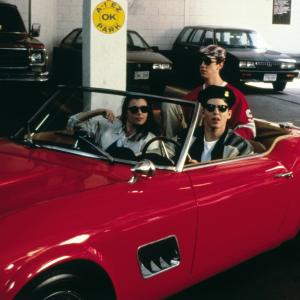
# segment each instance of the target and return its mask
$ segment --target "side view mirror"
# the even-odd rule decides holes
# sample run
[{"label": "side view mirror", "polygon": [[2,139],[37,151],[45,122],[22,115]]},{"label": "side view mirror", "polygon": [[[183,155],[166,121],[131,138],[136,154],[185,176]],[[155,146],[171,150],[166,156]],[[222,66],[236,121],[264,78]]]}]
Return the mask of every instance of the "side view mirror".
[{"label": "side view mirror", "polygon": [[155,169],[156,171],[155,165],[150,160],[146,159],[145,159],[136,164],[131,170],[133,172],[133,176],[131,178],[128,182],[130,184],[134,184],[140,177],[147,178],[151,178],[155,173]]},{"label": "side view mirror", "polygon": [[30,32],[33,37],[38,37],[40,35],[40,31],[41,25],[38,23],[33,23],[31,29],[31,31]]}]

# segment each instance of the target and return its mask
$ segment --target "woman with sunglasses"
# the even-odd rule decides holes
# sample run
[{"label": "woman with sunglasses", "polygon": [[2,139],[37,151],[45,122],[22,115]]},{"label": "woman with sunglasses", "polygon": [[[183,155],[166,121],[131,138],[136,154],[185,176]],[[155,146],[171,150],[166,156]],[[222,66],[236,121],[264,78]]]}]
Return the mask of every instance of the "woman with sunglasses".
[{"label": "woman with sunglasses", "polygon": [[250,143],[232,130],[228,128],[228,122],[232,115],[232,108],[235,102],[235,97],[232,91],[225,87],[210,85],[203,92],[199,94],[199,100],[202,105],[201,109],[202,117],[202,126],[196,129],[194,135],[195,139],[189,151],[189,153],[192,159],[189,163],[204,162],[217,159],[228,158],[243,155],[251,154],[253,149]]},{"label": "woman with sunglasses", "polygon": [[[90,111],[84,112],[71,116],[68,121],[67,128],[70,129],[78,129],[82,130],[91,138],[92,138],[99,147],[113,155],[119,156],[117,152],[124,148],[132,150],[135,156],[140,154],[145,144],[151,139],[155,137],[157,127],[154,119],[151,104],[146,98],[139,98],[131,96],[127,96],[123,102],[121,115],[118,119],[111,110],[101,108]],[[156,143],[150,144],[150,150],[157,147]]]}]

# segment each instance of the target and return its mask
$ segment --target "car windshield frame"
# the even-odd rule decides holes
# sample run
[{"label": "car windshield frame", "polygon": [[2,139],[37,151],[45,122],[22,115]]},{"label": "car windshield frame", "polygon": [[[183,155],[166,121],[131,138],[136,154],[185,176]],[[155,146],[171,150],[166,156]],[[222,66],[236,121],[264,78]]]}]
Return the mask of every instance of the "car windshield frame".
[{"label": "car windshield frame", "polygon": [[[188,149],[191,144],[193,133],[196,127],[200,109],[200,105],[198,102],[156,95],[152,95],[143,93],[113,90],[109,89],[85,87],[80,87],[60,86],[58,89],[26,123],[23,127],[21,127],[11,139],[18,143],[25,144],[34,148],[45,148],[60,151],[85,157],[106,160],[110,162],[118,162],[134,165],[140,160],[136,159],[132,160],[127,158],[112,157],[101,149],[94,148],[92,152],[72,147],[64,142],[63,144],[57,143],[52,143],[50,139],[43,140],[38,138],[40,133],[58,133],[63,138],[69,139],[71,137],[64,132],[66,121],[73,114],[64,102],[60,103],[60,99],[64,98],[66,94],[73,96],[75,100],[78,93],[87,94],[92,93],[118,96],[124,97],[131,96],[149,99],[152,104],[154,110],[161,101],[184,106],[191,109],[192,115],[188,130],[186,129],[186,136],[175,155],[174,161],[174,165],[166,165],[153,161],[157,168],[162,169],[166,169],[178,172],[183,170],[188,153]],[[51,112],[54,106],[59,107],[59,113],[66,113],[67,117],[63,116],[64,122],[56,122],[56,116],[54,113],[51,121]],[[90,142],[84,137],[79,139],[86,144]],[[74,108],[75,112],[80,112],[85,110]],[[75,101],[72,105],[76,106]],[[47,125],[47,123],[56,125]],[[157,136],[161,137],[161,133]]]}]

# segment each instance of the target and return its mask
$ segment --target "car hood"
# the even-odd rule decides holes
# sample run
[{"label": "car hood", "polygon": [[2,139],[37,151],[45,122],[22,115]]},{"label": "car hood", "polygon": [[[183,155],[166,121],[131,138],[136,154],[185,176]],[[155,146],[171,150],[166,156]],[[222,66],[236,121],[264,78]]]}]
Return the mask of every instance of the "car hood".
[{"label": "car hood", "polygon": [[245,49],[237,48],[239,49],[228,48],[227,51],[235,56],[241,60],[251,60],[266,61],[270,61],[286,59],[291,59],[291,57],[283,53],[276,51],[272,50],[260,49]]},{"label": "car hood", "polygon": [[119,182],[129,181],[130,176],[130,171],[124,171],[112,172],[112,168],[116,168],[116,166],[110,166],[104,161],[96,161],[92,159],[83,158],[78,156],[44,149],[32,149],[6,141],[1,140],[0,143],[0,163],[1,167],[0,176],[0,218],[17,211],[23,210],[40,202],[45,202],[63,195],[71,194],[113,184]]},{"label": "car hood", "polygon": [[3,48],[7,47],[8,48],[30,48],[34,47],[35,49],[38,45],[39,48],[45,46],[42,44],[36,39],[32,37],[27,33],[0,33],[0,46]]},{"label": "car hood", "polygon": [[164,56],[159,53],[151,51],[128,51],[127,54],[127,62],[130,63],[172,63],[171,61]]}]

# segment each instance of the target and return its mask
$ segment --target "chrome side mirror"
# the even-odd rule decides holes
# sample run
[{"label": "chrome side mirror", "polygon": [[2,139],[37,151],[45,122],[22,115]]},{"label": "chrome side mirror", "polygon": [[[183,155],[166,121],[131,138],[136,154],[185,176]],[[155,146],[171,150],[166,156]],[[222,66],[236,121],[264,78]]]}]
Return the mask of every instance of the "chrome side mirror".
[{"label": "chrome side mirror", "polygon": [[31,35],[34,37],[38,37],[40,35],[40,31],[41,25],[38,23],[33,23],[31,29]]},{"label": "chrome side mirror", "polygon": [[131,170],[133,172],[133,176],[131,178],[128,182],[129,184],[133,184],[141,177],[148,178],[152,177],[155,173],[156,168],[152,161],[146,159],[137,163]]}]

